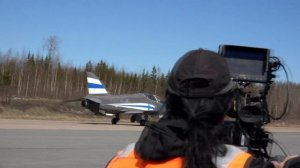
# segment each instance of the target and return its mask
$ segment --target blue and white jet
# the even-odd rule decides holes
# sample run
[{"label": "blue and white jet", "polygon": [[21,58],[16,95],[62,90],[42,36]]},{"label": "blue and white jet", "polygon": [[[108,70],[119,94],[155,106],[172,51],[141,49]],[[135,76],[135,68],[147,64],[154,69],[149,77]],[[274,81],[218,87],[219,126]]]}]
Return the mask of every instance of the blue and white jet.
[{"label": "blue and white jet", "polygon": [[109,94],[105,87],[96,75],[91,72],[87,72],[87,79],[88,95],[82,98],[82,103],[81,101],[82,106],[87,108],[93,112],[98,115],[114,116],[111,121],[112,124],[116,124],[120,119],[120,114],[127,114],[131,115],[130,122],[138,122],[143,126],[148,120],[148,116],[159,116],[158,112],[162,105],[162,104],[158,96],[152,94],[146,93],[127,94],[121,95],[113,95]]}]

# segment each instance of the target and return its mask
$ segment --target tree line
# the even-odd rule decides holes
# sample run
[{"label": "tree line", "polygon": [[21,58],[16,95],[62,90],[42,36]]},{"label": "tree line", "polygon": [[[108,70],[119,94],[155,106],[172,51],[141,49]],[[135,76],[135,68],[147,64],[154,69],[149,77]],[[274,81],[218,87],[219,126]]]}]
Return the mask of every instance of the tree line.
[{"label": "tree line", "polygon": [[29,52],[20,56],[10,51],[4,53],[0,53],[0,97],[1,103],[9,103],[11,97],[36,97],[54,99],[69,99],[82,97],[87,94],[86,73],[87,71],[94,72],[106,86],[108,90],[111,94],[123,94],[139,92],[144,92],[156,94],[163,97],[166,85],[167,75],[161,73],[159,67],[155,66],[150,70],[144,70],[139,73],[134,72],[129,73],[124,70],[120,70],[113,66],[102,60],[100,62],[94,63],[90,61],[86,63],[85,67],[79,68],[68,65],[63,65],[58,57],[53,57],[50,55],[42,56],[42,55]]},{"label": "tree line", "polygon": [[[159,67],[155,66],[150,70],[145,69],[141,72],[127,72],[123,69],[120,69],[102,60],[96,63],[91,61],[87,62],[84,67],[79,68],[71,65],[63,64],[60,60],[59,56],[51,54],[44,55],[29,52],[20,54],[15,53],[11,50],[4,53],[0,52],[0,100],[1,104],[9,104],[12,97],[33,98],[64,99],[64,100],[80,98],[87,94],[86,71],[94,72],[98,76],[111,94],[125,94],[141,92],[142,93],[152,93],[164,98],[168,74],[161,73]],[[269,110],[273,116],[280,116],[285,108],[286,100],[289,99],[287,106],[288,119],[298,121],[300,120],[299,110],[300,98],[300,87],[298,83],[276,82],[271,85],[271,88],[267,97]]]}]

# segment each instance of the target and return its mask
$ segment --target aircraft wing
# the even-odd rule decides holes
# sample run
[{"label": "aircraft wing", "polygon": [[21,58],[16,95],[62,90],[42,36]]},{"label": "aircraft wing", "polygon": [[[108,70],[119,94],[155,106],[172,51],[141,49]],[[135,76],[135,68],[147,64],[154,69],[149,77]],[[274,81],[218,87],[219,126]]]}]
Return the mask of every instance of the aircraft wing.
[{"label": "aircraft wing", "polygon": [[143,114],[144,112],[144,111],[133,109],[128,109],[121,107],[111,105],[105,104],[107,105],[101,104],[100,107],[100,109],[105,111],[109,113],[117,114],[118,113],[123,114],[121,113],[126,114]]},{"label": "aircraft wing", "polygon": [[[103,105],[103,104],[99,107],[103,110],[107,111],[111,113],[116,113],[133,114],[152,114],[159,113],[153,109],[148,110],[151,108],[151,106],[146,108],[145,110],[145,107],[139,107],[141,106],[139,103],[137,107],[137,104],[107,104]],[[147,106],[149,106],[148,104]]]},{"label": "aircraft wing", "polygon": [[144,111],[134,110],[130,110],[123,113],[128,114],[150,114],[150,115],[154,114],[158,114],[158,111]]}]

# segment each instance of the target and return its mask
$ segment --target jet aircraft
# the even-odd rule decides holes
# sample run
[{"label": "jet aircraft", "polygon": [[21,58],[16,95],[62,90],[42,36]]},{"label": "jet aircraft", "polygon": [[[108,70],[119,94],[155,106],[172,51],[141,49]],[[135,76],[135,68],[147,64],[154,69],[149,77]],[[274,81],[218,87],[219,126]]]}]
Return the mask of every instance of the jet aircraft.
[{"label": "jet aircraft", "polygon": [[143,126],[148,120],[148,116],[158,116],[158,110],[161,108],[162,104],[158,96],[153,94],[145,93],[128,94],[120,95],[113,95],[109,94],[105,87],[96,75],[91,72],[87,72],[87,79],[88,95],[82,98],[81,103],[83,107],[87,108],[93,112],[98,115],[114,116],[111,121],[112,124],[116,124],[120,119],[120,114],[127,114],[131,115],[130,122],[138,122]]}]

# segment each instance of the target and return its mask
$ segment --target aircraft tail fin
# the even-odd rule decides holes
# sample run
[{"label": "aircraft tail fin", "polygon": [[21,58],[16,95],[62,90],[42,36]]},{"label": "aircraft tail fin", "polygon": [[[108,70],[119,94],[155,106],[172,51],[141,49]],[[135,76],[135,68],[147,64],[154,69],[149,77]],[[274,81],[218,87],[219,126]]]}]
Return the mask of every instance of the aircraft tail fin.
[{"label": "aircraft tail fin", "polygon": [[87,72],[87,81],[88,93],[91,94],[108,94],[107,90],[106,90],[104,85],[103,85],[99,79],[95,74],[91,72]]}]

